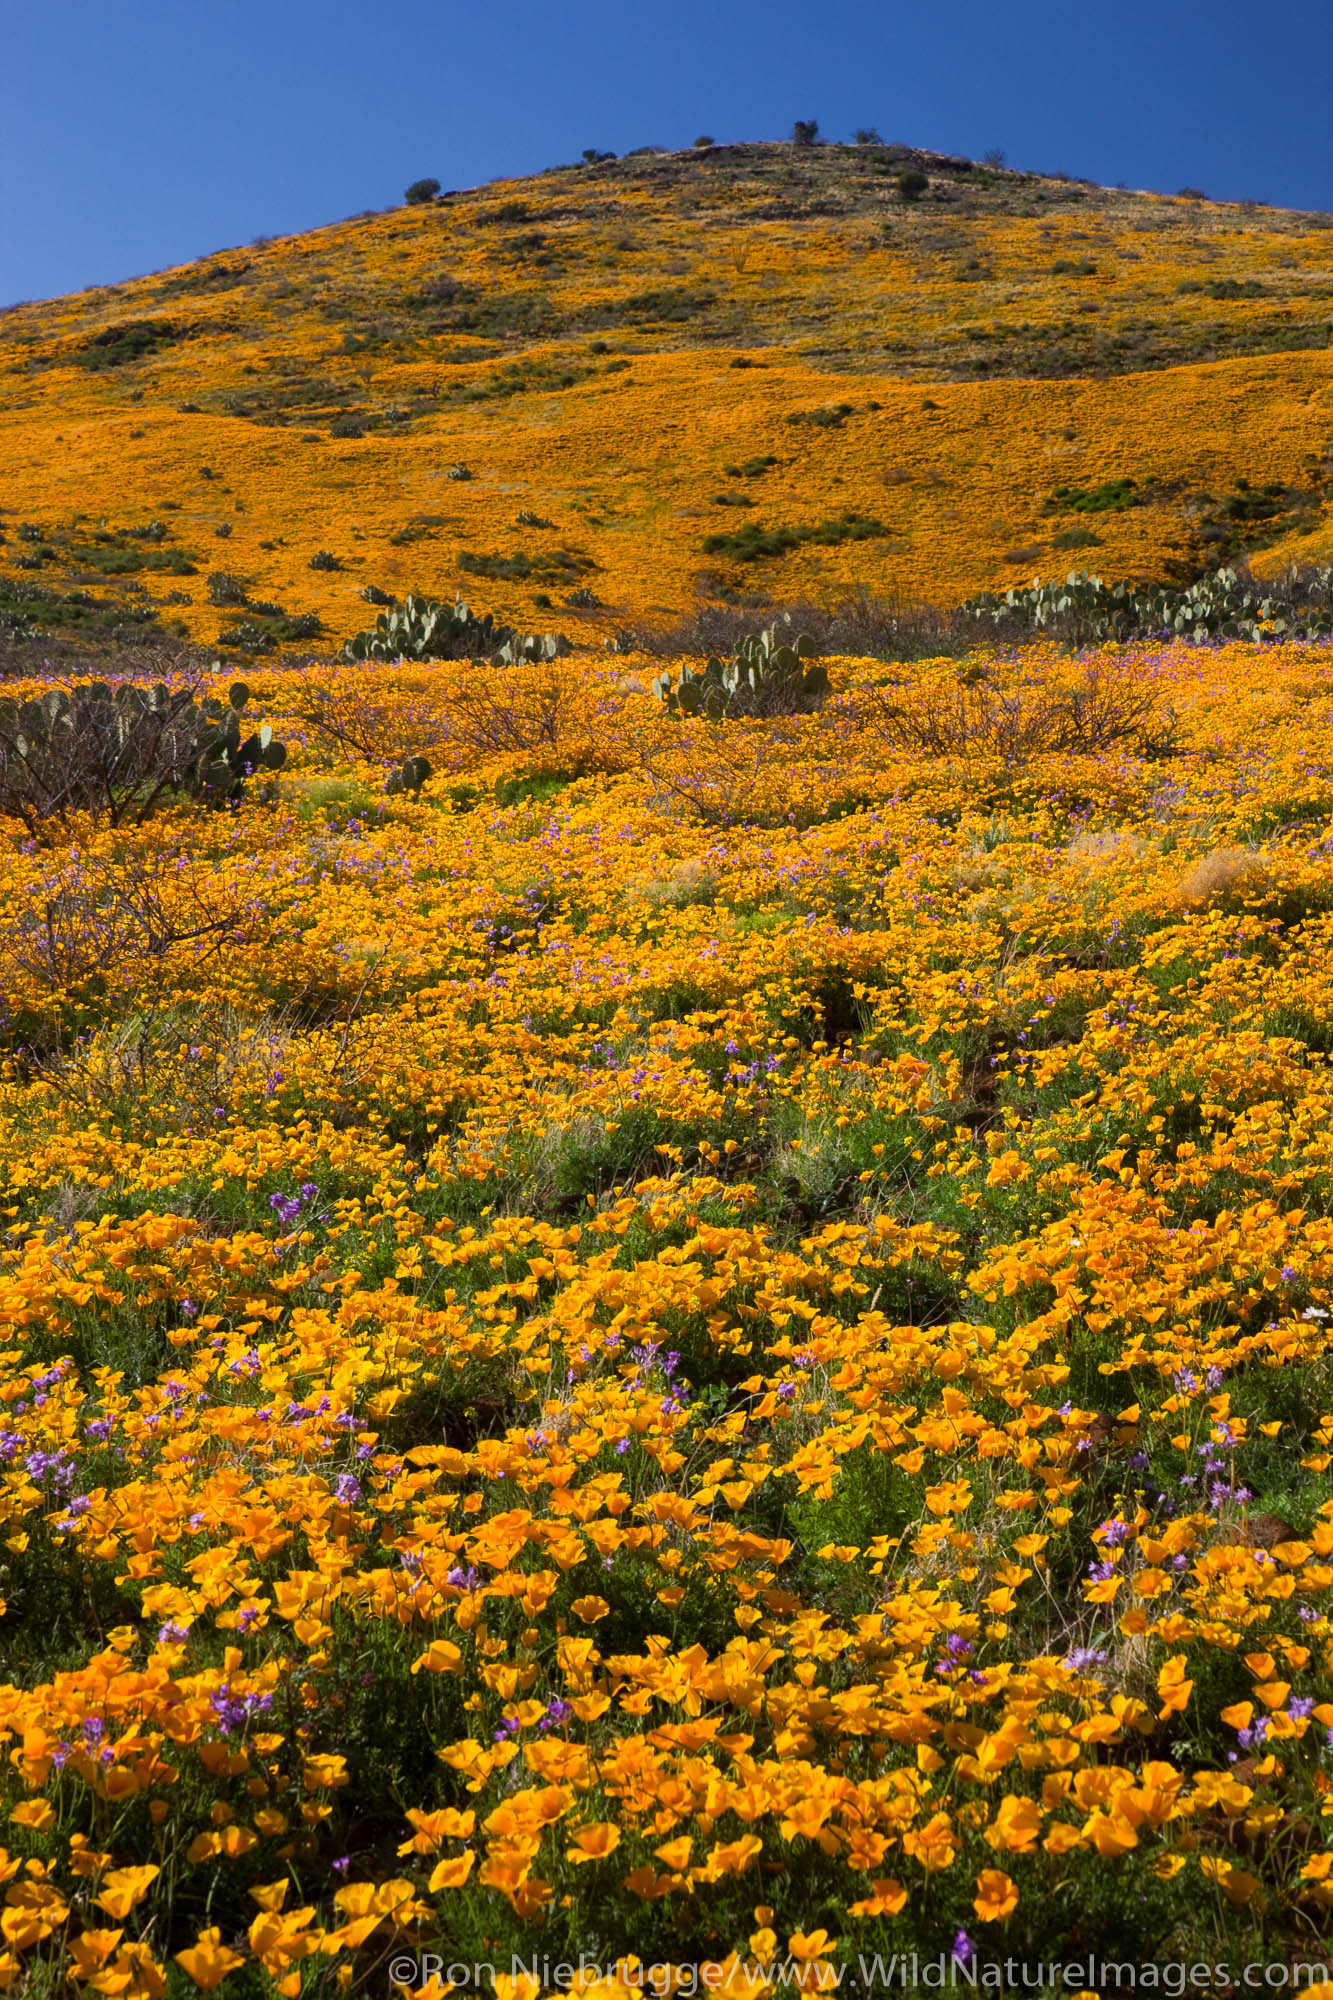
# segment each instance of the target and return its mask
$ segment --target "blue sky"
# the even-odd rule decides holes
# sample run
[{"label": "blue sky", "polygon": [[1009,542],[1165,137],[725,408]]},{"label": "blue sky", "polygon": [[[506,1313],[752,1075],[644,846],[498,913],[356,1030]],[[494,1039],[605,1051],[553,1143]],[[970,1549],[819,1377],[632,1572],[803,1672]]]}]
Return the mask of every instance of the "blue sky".
[{"label": "blue sky", "polygon": [[1011,164],[1173,192],[1188,184],[1215,196],[1333,209],[1328,0],[1151,0],[1089,6],[1085,0],[863,0],[509,0],[499,6],[452,1],[136,0],[131,8],[94,0],[10,1],[4,44],[6,87],[0,150],[0,304],[151,272],[210,252],[389,205],[420,175],[458,188],[575,159],[583,149],[787,136],[795,118],[815,118],[830,138],[870,124],[886,138],[975,156],[1002,147]]}]

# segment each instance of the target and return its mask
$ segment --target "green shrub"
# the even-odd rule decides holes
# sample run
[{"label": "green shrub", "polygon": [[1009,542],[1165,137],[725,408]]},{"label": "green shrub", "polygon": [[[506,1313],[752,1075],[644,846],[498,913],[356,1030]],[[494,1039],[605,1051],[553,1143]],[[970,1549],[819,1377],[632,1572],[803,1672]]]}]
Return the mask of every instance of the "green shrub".
[{"label": "green shrub", "polygon": [[818,120],[797,120],[794,124],[792,134],[792,144],[801,147],[810,147],[816,143],[818,135]]},{"label": "green shrub", "polygon": [[1142,504],[1143,496],[1135,480],[1123,476],[1106,481],[1095,487],[1085,488],[1066,486],[1057,489],[1051,494],[1050,504],[1064,511],[1087,513],[1124,510]]},{"label": "green shrub", "polygon": [[896,176],[895,183],[900,196],[904,201],[915,202],[929,187],[928,177],[918,169],[908,169],[901,172]]},{"label": "green shrub", "polygon": [[456,560],[462,571],[492,580],[511,581],[535,580],[544,583],[565,583],[597,567],[590,558],[567,550],[558,549],[532,556],[520,551],[508,556],[477,554],[461,550]]},{"label": "green shrub", "polygon": [[206,587],[209,602],[215,606],[226,608],[244,608],[249,602],[248,587],[243,579],[231,573],[219,571],[208,575]]},{"label": "green shrub", "polygon": [[683,323],[698,316],[714,304],[716,295],[712,291],[666,286],[648,289],[619,300],[594,308],[591,317],[596,324],[639,322]]},{"label": "green shrub", "polygon": [[526,223],[536,219],[530,205],[524,201],[515,199],[506,201],[489,210],[480,211],[473,219],[476,226]]},{"label": "green shrub", "polygon": [[705,554],[729,556],[737,562],[749,563],[766,557],[782,555],[807,543],[828,546],[883,537],[892,531],[875,518],[850,512],[818,523],[766,530],[758,524],[748,522],[732,532],[707,535],[702,546]]},{"label": "green shrub", "polygon": [[419,205],[431,202],[441,192],[441,183],[436,178],[422,178],[412,183],[405,191],[404,201],[409,205]]},{"label": "green shrub", "polygon": [[319,550],[309,560],[309,568],[314,571],[329,572],[339,571],[343,566],[337,557],[327,550]]},{"label": "green shrub", "polygon": [[854,405],[844,402],[833,405],[827,405],[808,410],[789,412],[784,420],[789,424],[799,426],[805,425],[821,428],[840,428],[848,416],[854,413]]},{"label": "green shrub", "polygon": [[96,371],[137,362],[157,350],[185,338],[185,330],[168,320],[139,320],[108,328],[90,337],[75,357],[77,365],[87,370]]}]

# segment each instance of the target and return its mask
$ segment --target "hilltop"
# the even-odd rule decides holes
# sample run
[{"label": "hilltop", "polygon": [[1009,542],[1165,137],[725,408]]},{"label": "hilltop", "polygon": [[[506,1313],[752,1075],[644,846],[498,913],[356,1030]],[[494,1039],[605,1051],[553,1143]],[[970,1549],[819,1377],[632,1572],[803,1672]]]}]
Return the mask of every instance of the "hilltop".
[{"label": "hilltop", "polygon": [[829,598],[852,588],[934,603],[1079,566],[1112,577],[1182,578],[1242,555],[1266,569],[1333,554],[1333,218],[1012,172],[904,147],[751,144],[603,159],[362,217],[0,315],[0,619],[43,628],[177,630],[210,645],[331,644],[370,621],[364,597],[460,593],[505,615],[595,639],[625,620],[672,616],[696,593]]}]

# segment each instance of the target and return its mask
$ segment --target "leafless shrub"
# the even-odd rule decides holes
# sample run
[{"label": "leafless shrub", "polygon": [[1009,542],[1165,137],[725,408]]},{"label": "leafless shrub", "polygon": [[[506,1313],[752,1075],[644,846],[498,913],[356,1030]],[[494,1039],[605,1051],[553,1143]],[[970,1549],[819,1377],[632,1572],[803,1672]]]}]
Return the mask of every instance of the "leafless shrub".
[{"label": "leafless shrub", "polygon": [[720,730],[707,722],[672,724],[657,741],[643,745],[639,761],[650,787],[651,808],[671,818],[684,818],[713,829],[752,826],[801,828],[824,820],[871,796],[875,775],[850,747],[836,720],[824,727],[821,717],[789,717],[764,722],[740,721]]},{"label": "leafless shrub", "polygon": [[114,682],[122,680],[192,684],[216,667],[216,656],[189,642],[160,641],[151,643],[96,646],[76,635],[53,632],[32,636],[0,628],[0,680],[18,678],[48,680],[96,678]]},{"label": "leafless shrub", "polygon": [[1074,684],[1042,683],[1007,689],[993,684],[983,672],[975,671],[921,690],[881,689],[865,698],[866,720],[896,747],[943,757],[970,755],[997,757],[1010,764],[1042,755],[1099,755],[1122,744],[1144,757],[1170,755],[1175,743],[1176,719],[1153,686],[1097,661],[1087,664]]},{"label": "leafless shrub", "polygon": [[376,698],[369,693],[362,668],[352,671],[332,664],[320,670],[312,668],[302,679],[296,704],[299,719],[325,747],[350,753],[368,761],[381,761],[434,746],[440,738],[438,705],[415,690],[392,686]]},{"label": "leafless shrub", "polygon": [[585,660],[528,661],[499,669],[470,662],[442,663],[419,671],[405,670],[401,683],[378,698],[368,696],[362,672],[333,668],[304,682],[300,696],[302,721],[327,743],[372,761],[399,759],[407,752],[429,754],[436,767],[459,773],[484,760],[514,754],[556,755],[586,762],[589,768],[619,768],[629,756],[616,720],[633,691],[622,684],[619,672]]},{"label": "leafless shrub", "polygon": [[168,691],[160,684],[163,699],[136,712],[132,728],[117,701],[87,699],[87,689],[75,687],[70,706],[58,723],[48,723],[41,703],[0,702],[0,814],[20,820],[31,836],[44,838],[51,824],[82,814],[113,824],[147,819],[162,799],[182,787],[199,756],[200,734],[194,687]]},{"label": "leafless shrub", "polygon": [[141,1010],[47,1056],[35,1066],[34,1080],[39,1090],[83,1118],[112,1117],[131,1107],[138,1126],[180,1129],[229,1108],[238,1091],[263,1091],[280,1072],[290,1037],[289,1023],[277,1015],[248,1019],[226,1003],[208,1002],[194,1006],[170,1005],[153,998]]},{"label": "leafless shrub", "polygon": [[122,966],[149,967],[179,950],[189,950],[195,963],[222,952],[232,940],[252,935],[260,916],[261,904],[208,871],[191,854],[162,852],[125,859],[74,856],[62,866],[53,865],[31,897],[0,920],[0,980],[8,990],[35,990],[53,1002],[92,975],[108,975]]},{"label": "leafless shrub", "polygon": [[671,625],[642,621],[620,628],[615,635],[619,649],[670,658],[731,654],[739,640],[776,620],[790,619],[791,629],[808,635],[820,657],[869,657],[898,660],[963,651],[975,642],[975,632],[964,635],[949,615],[923,605],[906,604],[860,591],[827,606],[800,599],[778,603],[756,597],[733,603],[701,597]]}]

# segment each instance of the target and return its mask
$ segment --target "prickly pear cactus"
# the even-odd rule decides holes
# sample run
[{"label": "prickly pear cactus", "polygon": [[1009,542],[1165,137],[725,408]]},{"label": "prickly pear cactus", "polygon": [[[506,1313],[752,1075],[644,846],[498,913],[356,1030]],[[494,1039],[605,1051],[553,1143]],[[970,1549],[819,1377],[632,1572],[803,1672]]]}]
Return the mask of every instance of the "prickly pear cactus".
[{"label": "prickly pear cactus", "polygon": [[557,634],[521,634],[508,626],[498,625],[490,612],[476,617],[462,601],[447,603],[410,595],[401,603],[383,611],[374,625],[346,642],[341,656],[348,661],[390,662],[402,659],[489,659],[493,665],[508,666],[521,661],[558,658],[570,650],[570,641]]},{"label": "prickly pear cactus", "polygon": [[777,623],[763,631],[740,639],[731,658],[710,657],[701,671],[685,665],[676,684],[667,672],[653,680],[653,689],[670,714],[714,720],[812,712],[829,692],[829,678],[823,666],[806,664],[814,659],[815,647],[806,635],[789,638]]},{"label": "prickly pear cactus", "polygon": [[54,689],[29,702],[0,698],[0,811],[15,816],[36,833],[44,823],[82,813],[114,823],[144,820],[168,794],[186,794],[210,805],[235,804],[250,776],[280,769],[287,753],[267,725],[243,740],[240,717],[250,695],[243,682],[233,685],[225,702],[158,685],[92,683],[68,689]]},{"label": "prickly pear cactus", "polygon": [[405,793],[419,794],[432,773],[432,767],[424,755],[417,754],[407,757],[401,764],[391,771],[385,785],[386,795],[393,796]]},{"label": "prickly pear cactus", "polygon": [[1028,589],[978,595],[963,607],[965,615],[1003,631],[1063,633],[1090,642],[1124,640],[1143,635],[1175,634],[1185,638],[1261,640],[1275,638],[1323,639],[1333,636],[1333,565],[1291,575],[1282,593],[1224,567],[1186,587],[1140,586],[1125,582],[1109,585],[1100,577],[1072,571],[1062,583],[1044,583],[1037,577]]}]

